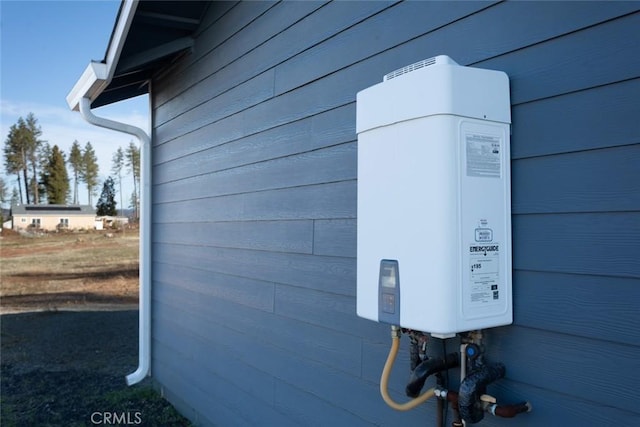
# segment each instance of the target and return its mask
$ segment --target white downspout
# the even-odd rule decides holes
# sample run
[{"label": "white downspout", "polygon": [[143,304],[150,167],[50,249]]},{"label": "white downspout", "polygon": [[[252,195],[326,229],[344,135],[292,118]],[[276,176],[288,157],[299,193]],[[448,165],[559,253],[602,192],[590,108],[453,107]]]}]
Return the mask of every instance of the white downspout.
[{"label": "white downspout", "polygon": [[133,135],[141,142],[141,181],[140,214],[139,293],[139,362],[137,370],[126,377],[127,384],[132,385],[141,381],[150,374],[151,338],[151,171],[152,167],[151,160],[151,138],[144,130],[131,125],[95,116],[91,110],[91,100],[84,96],[79,103],[79,109],[82,116],[87,122],[97,126]]}]

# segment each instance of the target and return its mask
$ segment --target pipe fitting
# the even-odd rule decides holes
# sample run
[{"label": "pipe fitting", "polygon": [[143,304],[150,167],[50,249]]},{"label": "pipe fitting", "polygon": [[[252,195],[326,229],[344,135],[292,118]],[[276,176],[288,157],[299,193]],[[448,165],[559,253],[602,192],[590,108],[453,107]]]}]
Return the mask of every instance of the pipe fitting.
[{"label": "pipe fitting", "polygon": [[420,396],[402,404],[395,402],[390,396],[388,390],[388,381],[399,349],[400,335],[400,328],[395,325],[391,327],[392,344],[383,369],[380,381],[380,392],[383,399],[387,405],[396,410],[401,411],[406,411],[414,408],[418,406],[434,396],[435,388],[431,388],[420,395]]},{"label": "pipe fitting", "polygon": [[435,397],[439,398],[440,399],[447,400],[447,398],[449,391],[446,389],[440,387],[436,387],[434,390]]},{"label": "pipe fitting", "polygon": [[459,357],[458,353],[451,353],[446,356],[446,359],[438,358],[430,358],[423,361],[412,371],[409,382],[406,387],[405,392],[408,397],[417,397],[423,387],[426,380],[430,375],[458,366],[459,362]]},{"label": "pipe fitting", "polygon": [[409,349],[410,359],[410,370],[412,371],[423,361],[428,357],[426,353],[429,336],[421,332],[417,331],[410,330],[406,333],[410,336],[410,345]]},{"label": "pipe fitting", "polygon": [[402,331],[400,327],[400,326],[395,325],[391,325],[391,338],[400,338],[401,336]]},{"label": "pipe fitting", "polygon": [[480,397],[485,394],[487,385],[498,379],[504,377],[506,369],[504,365],[499,363],[489,365],[485,365],[473,371],[462,381],[459,391],[458,401],[461,418],[468,423],[476,423],[482,420],[484,416],[484,411]]},{"label": "pipe fitting", "polygon": [[531,404],[528,402],[521,402],[521,403],[509,405],[503,405],[493,404],[487,407],[487,412],[488,412],[495,416],[505,418],[512,418],[521,413],[530,412],[532,408]]}]

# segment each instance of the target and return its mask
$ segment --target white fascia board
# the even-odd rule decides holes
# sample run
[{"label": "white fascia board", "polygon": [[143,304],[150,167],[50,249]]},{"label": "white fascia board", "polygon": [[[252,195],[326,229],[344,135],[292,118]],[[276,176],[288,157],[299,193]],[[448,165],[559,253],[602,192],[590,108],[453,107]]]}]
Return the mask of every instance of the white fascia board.
[{"label": "white fascia board", "polygon": [[120,57],[121,52],[133,20],[139,1],[140,0],[123,0],[122,8],[119,15],[118,20],[114,29],[112,38],[108,48],[105,60],[108,66],[108,81],[111,81]]},{"label": "white fascia board", "polygon": [[71,110],[78,111],[81,98],[88,98],[93,102],[102,92],[108,85],[113,77],[120,55],[138,5],[138,0],[123,0],[119,16],[115,26],[107,52],[105,60],[101,62],[91,61],[66,98],[68,104]]}]

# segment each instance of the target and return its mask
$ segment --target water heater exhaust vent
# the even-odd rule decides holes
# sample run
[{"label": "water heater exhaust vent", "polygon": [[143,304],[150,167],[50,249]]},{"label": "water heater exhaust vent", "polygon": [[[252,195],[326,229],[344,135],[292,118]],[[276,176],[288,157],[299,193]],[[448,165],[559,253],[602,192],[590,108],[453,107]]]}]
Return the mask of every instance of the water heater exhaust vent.
[{"label": "water heater exhaust vent", "polygon": [[438,64],[439,65],[447,64],[450,65],[459,65],[449,57],[445,55],[437,56],[422,60],[393,71],[387,74],[383,77],[383,81],[386,81],[407,73],[429,66]]}]

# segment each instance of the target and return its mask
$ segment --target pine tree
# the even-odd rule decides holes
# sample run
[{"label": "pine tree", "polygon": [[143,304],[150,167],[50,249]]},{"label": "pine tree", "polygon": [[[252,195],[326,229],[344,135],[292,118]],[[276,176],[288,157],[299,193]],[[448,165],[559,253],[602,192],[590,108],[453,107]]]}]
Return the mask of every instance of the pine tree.
[{"label": "pine tree", "polygon": [[23,203],[22,190],[22,183],[24,183],[25,190],[26,204],[30,203],[28,188],[28,182],[27,171],[28,165],[26,145],[24,134],[24,120],[20,117],[17,123],[11,126],[5,142],[4,152],[5,160],[5,166],[7,173],[13,174],[14,172],[17,175],[20,203]]},{"label": "pine tree", "polygon": [[135,202],[133,205],[135,212],[135,217],[139,219],[139,191],[138,191],[140,179],[140,150],[136,144],[131,140],[126,150],[125,154],[126,160],[126,165],[130,173],[132,174],[134,183],[134,194]]},{"label": "pine tree", "polygon": [[0,228],[4,222],[4,205],[7,200],[9,195],[8,192],[8,188],[3,178],[1,176],[0,179]]},{"label": "pine tree", "polygon": [[27,147],[27,154],[28,160],[31,166],[32,192],[35,205],[40,203],[38,179],[39,159],[38,159],[41,146],[45,142],[39,138],[42,134],[42,131],[33,113],[29,113],[24,123],[25,129],[25,135]]},{"label": "pine tree", "polygon": [[[42,132],[34,115],[30,112],[25,120],[21,116],[18,120],[17,123],[11,126],[4,146],[5,164],[7,172],[11,174],[17,174],[20,197],[22,202],[22,185],[24,185],[25,196],[27,204],[34,203],[39,203],[38,174],[39,165],[38,162],[38,155],[40,147],[44,141],[40,139]],[[31,177],[27,176],[31,171]]]},{"label": "pine tree", "polygon": [[109,177],[104,182],[102,191],[96,207],[98,216],[116,216],[117,212],[116,207],[115,194],[114,183],[113,178]]},{"label": "pine tree", "polygon": [[119,147],[112,157],[112,172],[116,175],[118,179],[120,199],[120,204],[123,208],[122,197],[123,197],[122,192],[122,170],[125,165],[125,158],[123,148]]},{"label": "pine tree", "polygon": [[44,181],[49,204],[62,204],[66,203],[69,193],[69,181],[63,152],[59,150],[58,146],[54,144],[51,154],[44,176],[46,181]]},{"label": "pine tree", "polygon": [[5,203],[9,201],[10,194],[4,178],[0,177],[0,209],[5,207]]},{"label": "pine tree", "polygon": [[[133,191],[130,198],[129,204],[129,208],[133,208],[136,213],[138,211],[139,203],[138,196],[136,192],[137,191]],[[136,215],[135,219],[137,220],[138,218]]]},{"label": "pine tree", "polygon": [[90,142],[86,142],[82,157],[82,166],[80,174],[81,179],[84,181],[87,187],[88,195],[88,204],[91,205],[96,188],[98,184],[98,173],[99,169],[95,152]]},{"label": "pine tree", "polygon": [[5,181],[3,177],[0,177],[0,203],[4,203],[9,197],[8,188]]},{"label": "pine tree", "polygon": [[43,142],[40,148],[38,157],[39,169],[39,173],[38,190],[39,194],[40,202],[43,203],[47,200],[47,190],[46,185],[48,169],[52,154],[52,150],[50,146],[47,142]]},{"label": "pine tree", "polygon": [[11,199],[11,206],[14,206],[22,203],[22,200],[20,192],[17,187],[13,187]]},{"label": "pine tree", "polygon": [[83,164],[83,157],[80,145],[76,139],[72,145],[70,150],[69,157],[69,162],[73,175],[73,195],[72,204],[78,204],[78,185]]}]

